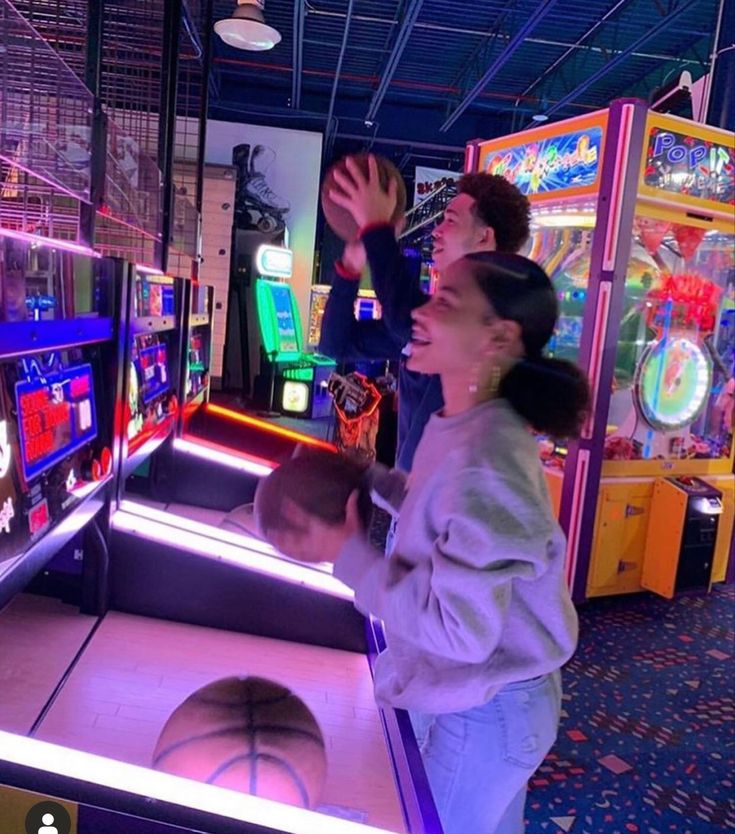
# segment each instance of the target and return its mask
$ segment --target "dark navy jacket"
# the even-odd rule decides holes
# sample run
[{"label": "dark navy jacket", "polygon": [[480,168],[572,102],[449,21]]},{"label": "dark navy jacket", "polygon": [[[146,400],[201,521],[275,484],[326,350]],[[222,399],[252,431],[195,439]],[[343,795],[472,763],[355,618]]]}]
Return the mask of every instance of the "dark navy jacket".
[{"label": "dark navy jacket", "polygon": [[357,321],[354,316],[354,306],[360,281],[336,273],[323,316],[319,352],[340,361],[353,361],[383,359],[400,359],[399,374],[399,397],[397,467],[407,472],[411,469],[415,451],[430,415],[444,407],[439,377],[408,371],[401,351],[411,336],[411,311],[425,302],[428,298],[421,290],[418,278],[410,275],[400,251],[391,225],[369,227],[362,235],[370,267],[373,286],[382,308],[382,319]]}]

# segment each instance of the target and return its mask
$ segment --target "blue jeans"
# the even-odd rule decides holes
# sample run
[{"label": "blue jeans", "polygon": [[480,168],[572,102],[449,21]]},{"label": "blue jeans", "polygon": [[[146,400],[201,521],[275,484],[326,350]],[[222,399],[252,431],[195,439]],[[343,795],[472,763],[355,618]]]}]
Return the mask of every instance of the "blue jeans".
[{"label": "blue jeans", "polygon": [[442,825],[445,834],[522,834],[524,827],[524,809],[528,780],[541,763],[556,739],[561,709],[561,678],[558,670],[551,674],[506,686],[484,705],[463,712],[435,715],[411,713],[412,723]]}]

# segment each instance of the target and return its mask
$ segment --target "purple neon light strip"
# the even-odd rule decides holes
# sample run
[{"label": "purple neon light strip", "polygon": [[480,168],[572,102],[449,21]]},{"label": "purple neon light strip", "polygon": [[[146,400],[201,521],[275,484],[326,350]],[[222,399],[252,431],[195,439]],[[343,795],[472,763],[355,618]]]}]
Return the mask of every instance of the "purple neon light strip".
[{"label": "purple neon light strip", "polygon": [[0,227],[0,237],[5,237],[18,240],[29,243],[64,250],[77,254],[95,257],[101,257],[101,255],[88,247],[75,242],[43,237],[24,232],[4,228]]},{"label": "purple neon light strip", "polygon": [[388,830],[336,818],[262,798],[172,775],[35,739],[0,731],[0,760],[96,785],[102,786],[182,807],[198,810],[289,834],[396,834]]}]

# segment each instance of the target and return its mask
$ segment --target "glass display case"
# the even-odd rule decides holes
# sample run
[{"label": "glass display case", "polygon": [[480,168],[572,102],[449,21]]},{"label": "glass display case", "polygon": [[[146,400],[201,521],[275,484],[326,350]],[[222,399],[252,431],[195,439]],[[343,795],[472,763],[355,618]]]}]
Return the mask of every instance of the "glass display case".
[{"label": "glass display case", "polygon": [[664,477],[703,478],[721,494],[722,515],[712,547],[710,581],[723,581],[727,572],[733,526],[735,485],[733,475],[733,394],[735,390],[735,151],[732,133],[650,111],[642,101],[619,100],[607,110],[468,147],[468,169],[504,175],[527,195],[532,205],[531,237],[525,253],[544,267],[558,292],[559,318],[547,354],[578,363],[589,374],[594,410],[578,441],[568,444],[553,438],[539,437],[551,498],[568,536],[567,575],[576,599],[641,590],[654,485]]}]

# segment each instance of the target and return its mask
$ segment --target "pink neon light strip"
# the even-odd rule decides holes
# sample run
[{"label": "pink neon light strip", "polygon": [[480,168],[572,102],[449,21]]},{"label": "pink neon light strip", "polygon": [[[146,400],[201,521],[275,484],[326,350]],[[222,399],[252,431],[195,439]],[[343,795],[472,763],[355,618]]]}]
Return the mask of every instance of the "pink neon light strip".
[{"label": "pink neon light strip", "polygon": [[[113,515],[111,523],[113,528],[121,531],[138,533],[153,541],[168,545],[176,541],[176,533],[186,529],[185,549],[202,557],[233,563],[254,572],[272,577],[285,582],[310,588],[315,591],[347,600],[354,600],[354,592],[325,570],[295,562],[279,555],[265,543],[240,534],[230,534],[199,522],[132,502],[124,501],[121,508]],[[226,538],[236,538],[237,544],[232,543]]]},{"label": "pink neon light strip", "polygon": [[628,168],[628,156],[626,150],[629,146],[633,114],[633,105],[624,105],[622,109],[621,128],[618,138],[616,160],[616,167],[611,198],[611,203],[614,213],[612,219],[609,223],[606,237],[603,264],[603,270],[609,271],[613,267],[615,251],[619,237],[620,217],[622,208],[621,196]]},{"label": "pink neon light strip", "polygon": [[270,461],[216,444],[209,441],[205,441],[193,435],[185,435],[185,438],[178,438],[174,440],[174,448],[191,455],[207,460],[212,460],[234,469],[247,472],[259,477],[268,476],[278,465]]},{"label": "pink neon light strip", "polygon": [[336,818],[247,794],[172,775],[36,739],[0,731],[0,760],[146,798],[220,816],[226,819],[237,820],[269,830],[277,830],[292,834],[396,834],[389,830]]},{"label": "pink neon light strip", "polygon": [[137,272],[144,274],[163,276],[165,273],[160,269],[156,267],[147,265],[140,264],[136,264],[135,268]]},{"label": "pink neon light strip", "polygon": [[581,498],[586,489],[588,469],[589,452],[585,450],[579,452],[574,489],[569,532],[569,536],[566,559],[566,574],[568,587],[572,589],[578,558],[578,548],[581,522],[582,502]]},{"label": "pink neon light strip", "polygon": [[99,253],[83,245],[69,241],[53,239],[35,235],[28,233],[4,228],[0,227],[0,237],[6,237],[41,246],[46,246],[71,252],[77,254],[95,257],[101,257]]},{"label": "pink neon light strip", "polygon": [[608,314],[610,303],[611,287],[609,281],[605,281],[600,286],[593,334],[592,359],[589,376],[590,383],[592,390],[592,408],[581,435],[587,440],[591,437],[597,406],[599,387],[599,379],[601,368],[602,349],[606,336],[608,321]]}]

